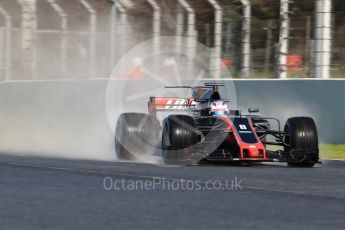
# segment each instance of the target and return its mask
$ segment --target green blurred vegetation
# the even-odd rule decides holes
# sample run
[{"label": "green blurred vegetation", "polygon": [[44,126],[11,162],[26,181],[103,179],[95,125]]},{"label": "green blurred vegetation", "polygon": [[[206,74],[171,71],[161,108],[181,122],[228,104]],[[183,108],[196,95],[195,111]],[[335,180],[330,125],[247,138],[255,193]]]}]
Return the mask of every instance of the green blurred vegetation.
[{"label": "green blurred vegetation", "polygon": [[322,158],[339,159],[345,159],[345,144],[320,144],[320,157]]}]

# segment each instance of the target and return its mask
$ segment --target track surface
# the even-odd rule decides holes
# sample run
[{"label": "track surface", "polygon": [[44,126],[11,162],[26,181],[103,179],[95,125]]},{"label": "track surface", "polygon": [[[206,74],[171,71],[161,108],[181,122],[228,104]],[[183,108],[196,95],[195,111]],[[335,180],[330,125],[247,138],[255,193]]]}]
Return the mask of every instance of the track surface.
[{"label": "track surface", "polygon": [[[168,229],[314,229],[345,229],[345,162],[324,160],[322,165],[309,169],[287,167],[283,165],[258,165],[247,167],[240,167],[225,165],[210,165],[175,167],[161,167],[156,165],[139,163],[115,162],[83,161],[17,157],[0,155],[0,229]],[[137,181],[149,181],[162,177],[171,182],[181,182],[180,179],[195,181],[200,179],[202,187],[209,184],[209,180],[231,181],[237,178],[242,189],[232,190],[167,190],[160,185],[148,191],[142,190],[131,191],[119,190],[106,190],[102,184],[107,176],[114,180]]]}]

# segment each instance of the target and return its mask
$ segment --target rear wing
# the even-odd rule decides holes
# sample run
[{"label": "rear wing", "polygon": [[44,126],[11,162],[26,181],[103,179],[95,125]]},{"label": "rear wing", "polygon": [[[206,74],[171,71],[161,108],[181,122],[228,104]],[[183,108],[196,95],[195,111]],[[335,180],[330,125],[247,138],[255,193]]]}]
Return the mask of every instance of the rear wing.
[{"label": "rear wing", "polygon": [[196,103],[193,98],[189,98],[171,97],[150,97],[148,104],[149,115],[156,116],[157,111],[190,111],[190,107],[195,107]]}]

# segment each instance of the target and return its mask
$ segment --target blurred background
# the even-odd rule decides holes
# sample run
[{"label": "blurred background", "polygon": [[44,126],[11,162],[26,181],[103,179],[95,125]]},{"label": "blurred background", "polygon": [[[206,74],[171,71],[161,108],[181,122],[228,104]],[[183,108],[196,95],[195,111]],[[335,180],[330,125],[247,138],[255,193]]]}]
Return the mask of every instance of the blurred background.
[{"label": "blurred background", "polygon": [[[345,50],[345,9],[344,0],[300,0],[296,1],[280,0],[0,0],[0,77],[3,81],[16,80],[79,79],[108,78],[114,66],[126,51],[143,41],[161,36],[169,36],[186,37],[189,42],[180,44],[182,40],[176,39],[176,48],[191,52],[199,52],[193,48],[198,41],[211,49],[201,55],[216,71],[215,78],[225,78],[219,70],[226,67],[234,78],[344,78]],[[159,50],[159,38],[156,44]]]}]

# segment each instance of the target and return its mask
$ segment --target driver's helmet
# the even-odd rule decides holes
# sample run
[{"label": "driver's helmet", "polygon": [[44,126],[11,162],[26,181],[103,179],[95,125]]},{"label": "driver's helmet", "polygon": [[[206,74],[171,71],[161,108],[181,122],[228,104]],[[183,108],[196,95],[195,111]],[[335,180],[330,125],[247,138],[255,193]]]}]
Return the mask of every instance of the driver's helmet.
[{"label": "driver's helmet", "polygon": [[220,100],[215,100],[217,101],[212,101],[210,105],[210,114],[213,116],[224,116],[228,115],[229,111],[228,107],[227,102]]}]

